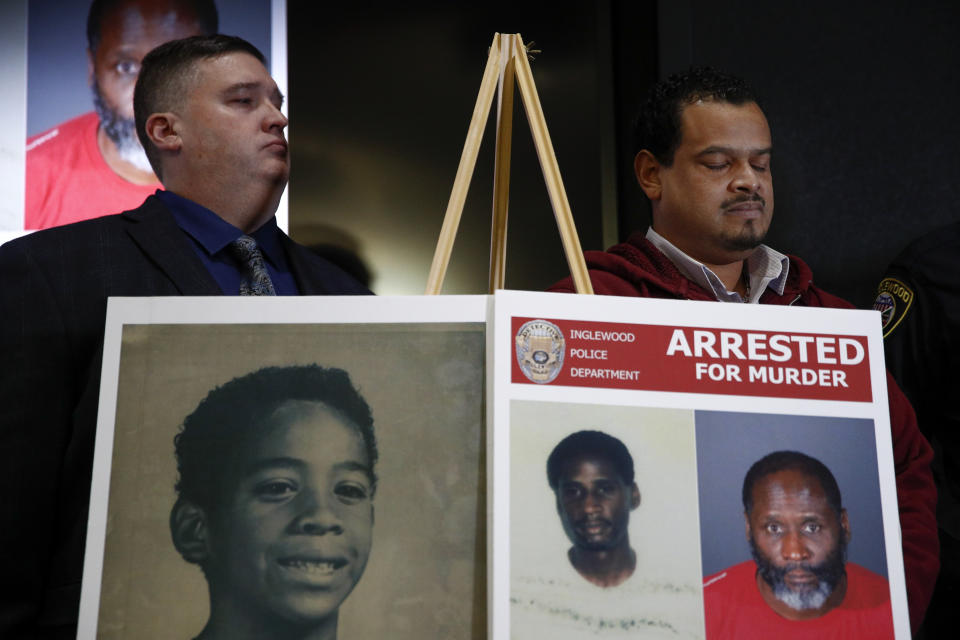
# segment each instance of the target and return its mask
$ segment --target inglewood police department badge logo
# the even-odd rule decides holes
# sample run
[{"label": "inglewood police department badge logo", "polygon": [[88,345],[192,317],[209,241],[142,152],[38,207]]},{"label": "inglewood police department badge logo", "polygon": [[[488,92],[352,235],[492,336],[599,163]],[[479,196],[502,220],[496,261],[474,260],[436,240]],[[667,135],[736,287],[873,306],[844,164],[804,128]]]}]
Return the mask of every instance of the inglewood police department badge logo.
[{"label": "inglewood police department badge logo", "polygon": [[519,366],[526,377],[534,383],[545,384],[554,380],[559,374],[562,368],[565,349],[565,340],[563,334],[557,326],[544,320],[531,320],[522,325],[516,336],[516,355]]},{"label": "inglewood police department badge logo", "polygon": [[912,304],[915,294],[906,284],[894,278],[884,278],[878,286],[878,294],[873,305],[873,309],[879,311],[881,315],[884,338],[890,335],[901,322]]}]

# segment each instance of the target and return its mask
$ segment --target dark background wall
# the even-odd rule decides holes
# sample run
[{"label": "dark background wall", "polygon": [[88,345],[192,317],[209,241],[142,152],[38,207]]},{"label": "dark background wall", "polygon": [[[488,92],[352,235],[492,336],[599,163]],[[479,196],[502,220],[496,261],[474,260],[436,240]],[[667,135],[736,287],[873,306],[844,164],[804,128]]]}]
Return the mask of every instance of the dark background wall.
[{"label": "dark background wall", "polygon": [[[758,89],[773,130],[776,212],[768,244],[809,261],[820,285],[865,307],[886,265],[910,239],[953,219],[958,192],[954,151],[960,125],[953,113],[959,92],[956,79],[960,9],[949,3],[801,3],[610,0],[561,6],[527,2],[462,7],[448,3],[369,4],[329,10],[294,1],[289,6],[291,128],[294,153],[291,186],[291,230],[301,242],[330,241],[354,248],[372,265],[379,293],[419,293],[425,281],[493,32],[519,32],[539,50],[532,67],[584,249],[600,249],[648,223],[648,208],[634,183],[630,165],[630,121],[643,94],[654,79],[693,63],[710,64],[746,77]],[[518,97],[515,122],[507,287],[541,289],[567,272],[559,240]],[[486,287],[493,149],[491,117],[444,291],[481,294]]]},{"label": "dark background wall", "polygon": [[910,239],[957,218],[959,160],[955,151],[960,132],[955,106],[960,95],[956,72],[960,56],[956,38],[960,30],[960,4],[923,2],[740,2],[723,6],[699,0],[663,3],[660,37],[661,67],[669,72],[692,63],[709,63],[747,77],[760,91],[773,132],[776,209],[769,244],[783,251],[801,256],[813,266],[816,279],[823,286],[861,305],[868,304],[886,265]]},{"label": "dark background wall", "polygon": [[[293,159],[290,191],[291,233],[303,243],[334,242],[355,250],[371,265],[377,293],[422,293],[494,33],[519,33],[540,52],[532,63],[539,94],[584,247],[603,246],[603,210],[607,210],[611,241],[616,239],[616,188],[602,188],[604,175],[615,181],[615,159],[603,148],[614,140],[610,70],[610,17],[588,2],[560,12],[539,3],[484,4],[432,3],[358,3],[317,10],[313,4],[289,3],[289,95]],[[518,93],[515,106],[507,274],[507,287],[542,289],[566,273],[560,240]],[[495,109],[491,113],[446,280],[445,293],[481,293],[486,292],[491,211]]]}]

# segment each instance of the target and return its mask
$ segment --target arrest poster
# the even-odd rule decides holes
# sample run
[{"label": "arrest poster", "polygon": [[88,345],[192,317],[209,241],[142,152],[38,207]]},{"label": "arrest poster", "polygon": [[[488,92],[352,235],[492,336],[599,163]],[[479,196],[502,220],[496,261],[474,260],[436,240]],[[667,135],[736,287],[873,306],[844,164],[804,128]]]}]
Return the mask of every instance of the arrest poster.
[{"label": "arrest poster", "polygon": [[908,638],[909,630],[889,413],[879,322],[874,312],[510,292],[497,292],[492,331],[493,385],[490,492],[492,505],[492,637],[611,638],[690,638],[783,637]]}]

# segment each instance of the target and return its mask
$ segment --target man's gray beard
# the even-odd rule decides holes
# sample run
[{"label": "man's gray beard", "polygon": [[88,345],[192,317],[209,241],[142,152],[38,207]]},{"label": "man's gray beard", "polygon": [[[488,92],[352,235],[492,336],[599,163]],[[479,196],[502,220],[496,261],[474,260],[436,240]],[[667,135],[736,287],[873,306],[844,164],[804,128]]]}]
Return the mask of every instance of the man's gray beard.
[{"label": "man's gray beard", "polygon": [[134,119],[123,118],[106,104],[96,80],[95,79],[92,88],[95,111],[98,116],[101,126],[108,137],[115,145],[121,158],[142,171],[153,172],[148,159],[137,136]]},{"label": "man's gray beard", "polygon": [[[781,568],[775,566],[760,552],[751,534],[749,541],[753,558],[757,565],[760,577],[770,586],[775,597],[792,609],[800,611],[818,609],[823,606],[845,574],[846,550],[846,542],[841,539],[836,549],[819,566],[813,566],[806,563],[798,563]],[[798,565],[815,575],[819,582],[815,590],[797,592],[792,590],[785,584],[785,574]]]},{"label": "man's gray beard", "polygon": [[774,596],[793,610],[811,610],[821,608],[825,603],[833,591],[834,587],[823,582],[819,582],[815,591],[796,592],[789,589],[785,583],[781,582],[772,587]]}]

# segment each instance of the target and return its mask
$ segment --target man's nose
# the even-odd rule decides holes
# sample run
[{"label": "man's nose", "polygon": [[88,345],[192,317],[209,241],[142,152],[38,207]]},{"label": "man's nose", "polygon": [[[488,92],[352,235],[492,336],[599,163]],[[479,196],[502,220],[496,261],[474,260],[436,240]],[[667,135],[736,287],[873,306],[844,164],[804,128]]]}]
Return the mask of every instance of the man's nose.
[{"label": "man's nose", "polygon": [[338,535],[343,533],[343,524],[334,503],[335,497],[311,491],[304,491],[297,499],[297,514],[292,524],[295,533],[300,533],[310,535],[318,535],[331,534]]},{"label": "man's nose", "polygon": [[264,129],[268,131],[275,128],[282,130],[288,125],[288,119],[282,112],[282,111],[273,104],[269,103],[267,115],[264,120]]},{"label": "man's nose", "polygon": [[599,512],[602,508],[600,500],[592,493],[587,493],[583,502],[583,508],[586,513],[594,513]]},{"label": "man's nose", "polygon": [[810,558],[810,552],[803,537],[797,532],[793,531],[786,534],[782,542],[781,553],[785,560],[796,561],[802,561]]},{"label": "man's nose", "polygon": [[762,184],[759,173],[749,162],[737,163],[735,173],[732,178],[730,186],[730,190],[742,193],[749,193],[751,194],[759,192]]}]

